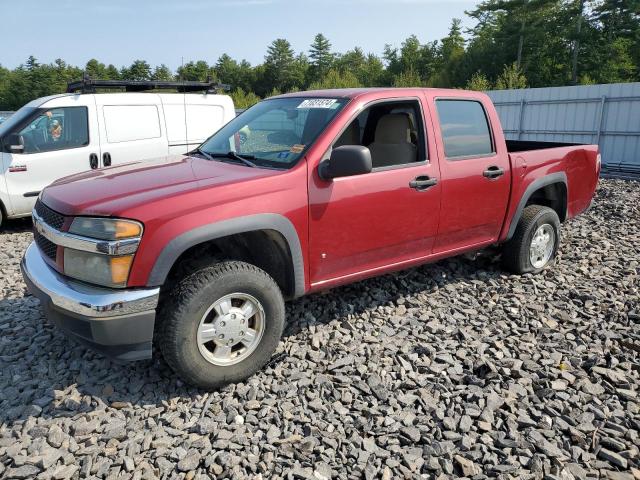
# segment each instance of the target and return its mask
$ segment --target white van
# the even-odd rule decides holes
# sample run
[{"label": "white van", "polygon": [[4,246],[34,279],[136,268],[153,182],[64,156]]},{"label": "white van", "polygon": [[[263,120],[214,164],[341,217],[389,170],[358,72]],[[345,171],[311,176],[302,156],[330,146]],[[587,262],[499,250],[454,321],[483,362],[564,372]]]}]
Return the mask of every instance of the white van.
[{"label": "white van", "polygon": [[0,125],[0,224],[3,218],[15,218],[29,215],[41,190],[56,179],[87,170],[174,154],[182,154],[196,147],[235,116],[233,101],[229,96],[209,93],[71,93],[39,98],[24,106]]}]

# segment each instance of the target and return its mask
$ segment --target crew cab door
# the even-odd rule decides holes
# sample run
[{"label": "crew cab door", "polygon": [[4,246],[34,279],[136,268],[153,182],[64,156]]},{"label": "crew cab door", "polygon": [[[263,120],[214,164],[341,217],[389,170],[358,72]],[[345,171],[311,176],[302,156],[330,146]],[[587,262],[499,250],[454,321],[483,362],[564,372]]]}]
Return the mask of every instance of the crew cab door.
[{"label": "crew cab door", "polygon": [[21,153],[5,150],[2,155],[5,181],[12,212],[16,216],[30,213],[41,190],[48,185],[59,178],[89,170],[93,167],[97,168],[100,151],[95,107],[92,96],[79,95],[71,97],[64,97],[48,102],[42,107],[35,110],[33,114],[9,133],[21,135],[25,147]]},{"label": "crew cab door", "polygon": [[480,97],[474,98],[472,93],[461,93],[452,98],[431,97],[431,104],[437,116],[435,126],[441,162],[442,213],[434,254],[490,244],[497,241],[502,227],[510,195],[511,175],[509,158],[495,109]]},{"label": "crew cab door", "polygon": [[129,93],[120,95],[108,94],[96,95],[99,122],[102,153],[100,166],[104,167],[165,156],[168,155],[168,144],[162,104],[158,95],[149,93]]},{"label": "crew cab door", "polygon": [[309,272],[312,288],[335,284],[372,275],[378,272],[430,254],[436,235],[440,211],[440,193],[439,174],[436,159],[430,159],[428,153],[435,150],[426,131],[422,103],[417,97],[371,103],[359,114],[351,119],[331,147],[356,144],[367,146],[372,154],[373,171],[369,173],[326,181],[320,178],[316,169],[310,173],[309,191],[310,211],[310,225]]}]

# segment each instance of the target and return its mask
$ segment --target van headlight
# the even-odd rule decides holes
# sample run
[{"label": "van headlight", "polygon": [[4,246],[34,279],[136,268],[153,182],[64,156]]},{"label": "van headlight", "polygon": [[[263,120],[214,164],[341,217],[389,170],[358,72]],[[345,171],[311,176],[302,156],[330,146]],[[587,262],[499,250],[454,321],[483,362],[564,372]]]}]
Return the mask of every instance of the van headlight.
[{"label": "van headlight", "polygon": [[95,246],[95,251],[82,247],[78,249],[68,246],[64,249],[64,273],[68,276],[89,283],[114,288],[122,288],[126,286],[130,271],[143,229],[142,224],[129,220],[106,218],[76,217],[67,232],[90,241],[89,246]]}]

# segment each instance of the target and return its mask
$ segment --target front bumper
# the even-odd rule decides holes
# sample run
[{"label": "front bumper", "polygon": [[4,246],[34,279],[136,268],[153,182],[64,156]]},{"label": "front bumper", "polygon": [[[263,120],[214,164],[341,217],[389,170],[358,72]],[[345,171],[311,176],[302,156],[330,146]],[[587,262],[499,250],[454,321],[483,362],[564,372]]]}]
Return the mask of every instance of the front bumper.
[{"label": "front bumper", "polygon": [[129,361],[151,358],[153,333],[160,288],[140,289],[113,289],[92,286],[64,277],[47,265],[34,242],[27,249],[21,263],[22,273],[30,293],[40,299],[47,318],[64,331],[99,352],[116,360]]}]

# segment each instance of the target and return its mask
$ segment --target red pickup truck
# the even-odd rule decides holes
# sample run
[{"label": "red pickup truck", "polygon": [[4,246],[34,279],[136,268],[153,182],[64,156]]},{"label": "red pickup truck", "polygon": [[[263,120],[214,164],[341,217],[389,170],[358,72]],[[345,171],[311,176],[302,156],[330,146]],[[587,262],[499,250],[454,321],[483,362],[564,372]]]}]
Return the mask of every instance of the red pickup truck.
[{"label": "red pickup truck", "polygon": [[586,210],[591,202],[599,179],[600,157],[597,146],[505,140],[496,111],[486,94],[456,90],[383,88],[313,91],[283,95],[264,100],[236,117],[190,154],[92,171],[57,181],[42,192],[33,213],[35,242],[27,249],[21,267],[30,291],[41,299],[49,319],[70,334],[115,359],[130,360],[149,358],[155,344],[171,367],[187,382],[209,388],[244,379],[265,365],[276,348],[285,325],[285,300],[377,275],[500,244],[504,266],[514,273],[538,272],[550,264],[559,246],[560,224]]}]

